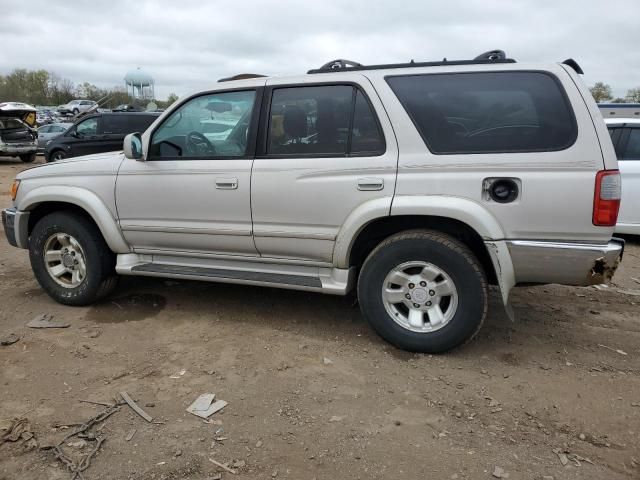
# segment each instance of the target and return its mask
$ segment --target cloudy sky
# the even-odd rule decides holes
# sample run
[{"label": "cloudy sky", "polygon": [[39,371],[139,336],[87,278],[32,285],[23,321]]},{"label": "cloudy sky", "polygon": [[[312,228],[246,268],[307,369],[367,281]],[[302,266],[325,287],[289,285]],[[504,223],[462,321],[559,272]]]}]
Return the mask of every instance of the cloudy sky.
[{"label": "cloudy sky", "polygon": [[486,50],[501,48],[518,61],[560,61],[573,56],[586,71],[585,80],[589,84],[601,80],[612,85],[615,95],[623,96],[628,88],[640,86],[640,0],[387,0],[278,0],[192,1],[112,0],[106,1],[0,0],[0,73],[7,73],[15,68],[46,69],[78,83],[86,81],[105,87],[123,84],[123,77],[128,70],[140,66],[155,77],[157,98],[163,99],[172,91],[180,95],[211,84],[221,77],[243,72],[270,74],[300,73],[336,58],[348,58],[367,64],[426,60],[470,58]]}]

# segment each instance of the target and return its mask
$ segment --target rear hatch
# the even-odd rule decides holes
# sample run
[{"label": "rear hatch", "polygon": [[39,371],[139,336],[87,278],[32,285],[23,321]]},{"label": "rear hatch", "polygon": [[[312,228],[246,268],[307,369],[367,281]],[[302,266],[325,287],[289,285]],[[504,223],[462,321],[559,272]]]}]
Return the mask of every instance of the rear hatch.
[{"label": "rear hatch", "polygon": [[27,104],[15,102],[0,103],[0,140],[6,143],[32,143],[37,137],[37,132],[34,127],[36,123],[36,109]]}]

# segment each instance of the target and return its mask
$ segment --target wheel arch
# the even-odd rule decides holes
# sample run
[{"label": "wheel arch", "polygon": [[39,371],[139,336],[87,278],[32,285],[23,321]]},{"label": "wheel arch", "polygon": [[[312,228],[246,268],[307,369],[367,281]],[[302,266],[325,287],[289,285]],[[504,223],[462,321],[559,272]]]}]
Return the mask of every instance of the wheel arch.
[{"label": "wheel arch", "polygon": [[441,231],[465,243],[481,262],[490,283],[499,285],[506,306],[510,291],[515,283],[513,267],[509,253],[504,244],[504,232],[498,220],[487,210],[477,202],[459,197],[418,195],[407,195],[377,199],[361,205],[351,213],[338,234],[334,251],[334,264],[340,268],[356,267],[376,245],[389,236],[401,231],[419,228]]},{"label": "wheel arch", "polygon": [[460,220],[444,217],[425,215],[397,215],[377,218],[363,226],[353,243],[349,252],[348,265],[358,267],[362,265],[371,251],[386,238],[403,231],[421,229],[439,231],[459,240],[467,246],[480,262],[485,271],[489,282],[493,284],[497,283],[496,271],[489,253],[481,236],[472,228]]},{"label": "wheel arch", "polygon": [[17,206],[19,210],[29,212],[28,234],[30,234],[35,223],[44,216],[55,211],[71,210],[87,217],[96,225],[110,249],[115,253],[129,253],[130,249],[120,231],[116,220],[107,207],[97,195],[91,191],[76,187],[45,187],[29,191]]}]

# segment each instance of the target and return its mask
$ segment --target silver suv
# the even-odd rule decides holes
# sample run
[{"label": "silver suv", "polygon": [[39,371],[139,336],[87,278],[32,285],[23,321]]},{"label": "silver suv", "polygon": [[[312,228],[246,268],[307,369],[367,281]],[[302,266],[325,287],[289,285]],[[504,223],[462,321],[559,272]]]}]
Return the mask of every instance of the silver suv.
[{"label": "silver suv", "polygon": [[442,352],[472,339],[488,314],[488,284],[497,285],[506,306],[513,285],[551,283],[590,285],[609,281],[622,255],[623,242],[612,238],[620,197],[620,181],[614,149],[597,106],[580,79],[577,63],[520,64],[494,52],[473,60],[367,66],[337,60],[303,76],[231,79],[177,101],[143,133],[126,136],[123,152],[87,156],[34,168],[19,174],[12,188],[13,207],[2,212],[9,243],[29,250],[33,271],[42,288],[57,301],[69,305],[85,305],[107,296],[116,285],[117,275],[139,275],[269,286],[343,295],[356,289],[363,315],[383,338],[407,351]]}]

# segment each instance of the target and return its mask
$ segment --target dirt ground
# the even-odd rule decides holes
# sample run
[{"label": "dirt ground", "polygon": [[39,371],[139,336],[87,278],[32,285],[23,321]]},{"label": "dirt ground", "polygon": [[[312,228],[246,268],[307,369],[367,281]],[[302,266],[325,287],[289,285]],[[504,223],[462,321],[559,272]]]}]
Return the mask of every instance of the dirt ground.
[{"label": "dirt ground", "polygon": [[[129,277],[123,278],[113,298],[89,308],[67,308],[52,301],[38,286],[30,269],[27,252],[8,246],[0,233],[0,338],[15,333],[20,341],[0,348],[0,427],[8,429],[13,418],[28,419],[27,432],[17,442],[0,442],[0,480],[71,478],[50,448],[76,427],[107,408],[79,401],[109,402],[124,390],[155,420],[149,424],[125,405],[92,430],[106,439],[82,475],[86,479],[218,479],[301,479],[617,479],[640,478],[640,239],[628,238],[623,262],[612,286],[605,289],[550,286],[516,288],[512,296],[517,321],[509,321],[494,290],[488,320],[474,343],[441,356],[411,354],[395,349],[376,336],[363,320],[353,299],[265,288]],[[229,404],[207,422],[184,411],[199,394],[212,392]],[[8,189],[13,176],[26,167],[18,161],[0,158],[0,207],[9,206]],[[72,325],[67,329],[27,329],[26,322],[44,312]],[[73,438],[63,444],[66,453],[76,459],[93,449],[94,440]],[[226,473],[208,459],[228,464],[237,474]]]}]

